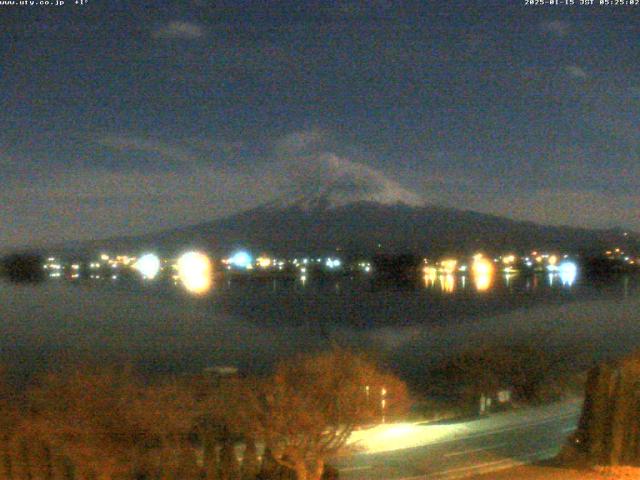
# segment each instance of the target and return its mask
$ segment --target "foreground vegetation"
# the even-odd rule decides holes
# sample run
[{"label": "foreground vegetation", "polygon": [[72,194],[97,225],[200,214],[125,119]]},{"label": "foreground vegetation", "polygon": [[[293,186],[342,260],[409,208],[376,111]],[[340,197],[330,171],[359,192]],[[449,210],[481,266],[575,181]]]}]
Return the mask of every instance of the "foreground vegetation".
[{"label": "foreground vegetation", "polygon": [[[318,480],[332,470],[324,467],[328,459],[343,452],[347,438],[357,425],[379,421],[382,414],[388,417],[403,413],[408,405],[406,386],[396,378],[383,372],[365,356],[337,349],[324,354],[300,356],[280,363],[268,378],[216,378],[205,376],[173,378],[153,382],[145,381],[128,368],[79,368],[46,374],[20,392],[3,383],[0,406],[0,479],[87,480],[169,479],[184,480],[205,478],[226,480],[279,479]],[[259,462],[258,451],[263,451]]]},{"label": "foreground vegetation", "polygon": [[312,480],[336,478],[336,472],[326,464],[337,456],[349,453],[345,443],[355,428],[406,417],[412,404],[414,414],[420,419],[478,415],[478,398],[506,388],[512,392],[512,402],[501,407],[557,400],[567,392],[567,382],[558,377],[559,366],[535,349],[522,346],[473,348],[427,371],[429,389],[419,402],[410,403],[406,385],[396,377],[381,370],[371,357],[336,348],[324,353],[303,355],[281,361],[270,375],[262,378],[205,374],[151,379],[138,375],[130,368],[91,368],[86,366],[60,369],[40,375],[21,388],[13,388],[5,381],[0,392],[0,480],[40,479],[45,480],[145,480],[149,479],[274,480]]},{"label": "foreground vegetation", "polygon": [[[582,396],[586,375],[577,356],[564,351],[552,356],[529,344],[497,344],[473,347],[453,355],[426,369],[425,381],[415,386],[417,399],[412,409],[416,420],[436,420],[457,417],[468,417],[480,414],[480,398],[492,399],[491,405],[487,407],[486,413],[522,406],[533,406],[558,401],[563,399]],[[498,393],[508,391],[508,398],[501,403]]]}]

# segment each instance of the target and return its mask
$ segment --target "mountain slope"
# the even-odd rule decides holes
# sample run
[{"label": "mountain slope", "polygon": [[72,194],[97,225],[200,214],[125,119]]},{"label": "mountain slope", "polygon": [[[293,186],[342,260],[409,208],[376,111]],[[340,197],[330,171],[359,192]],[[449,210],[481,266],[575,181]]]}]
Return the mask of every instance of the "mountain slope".
[{"label": "mountain slope", "polygon": [[145,248],[154,248],[169,254],[191,247],[205,248],[222,255],[235,248],[248,248],[257,253],[261,251],[291,255],[311,254],[334,251],[338,248],[345,252],[368,254],[379,252],[413,252],[422,253],[469,252],[478,249],[501,251],[512,249],[523,251],[532,249],[597,250],[629,239],[622,236],[622,232],[611,230],[592,230],[566,227],[546,226],[468,211],[437,207],[379,203],[363,201],[344,205],[331,206],[324,203],[284,206],[267,205],[214,221],[138,237],[122,238],[92,243],[91,248],[138,250]]},{"label": "mountain slope", "polygon": [[560,249],[574,251],[585,249],[601,250],[614,244],[624,246],[622,232],[591,230],[577,228],[545,226],[475,212],[426,205],[420,195],[407,189],[381,172],[367,165],[339,157],[331,153],[322,152],[314,155],[295,155],[290,158],[281,197],[262,206],[210,222],[141,236],[80,244],[83,250],[106,248],[111,250],[138,251],[144,248],[153,248],[170,255],[190,247],[205,248],[223,256],[235,248],[248,248],[257,253],[263,251],[275,254],[296,255],[332,252],[338,249],[347,252],[370,254],[377,252],[453,253],[473,251],[479,249],[500,252],[510,249],[521,251],[533,249]]}]

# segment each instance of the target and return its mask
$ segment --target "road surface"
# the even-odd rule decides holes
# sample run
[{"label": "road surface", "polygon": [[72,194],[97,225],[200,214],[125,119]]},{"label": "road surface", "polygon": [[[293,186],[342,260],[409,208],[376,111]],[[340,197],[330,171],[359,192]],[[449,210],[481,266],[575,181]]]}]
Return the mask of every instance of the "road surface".
[{"label": "road surface", "polygon": [[347,480],[388,480],[453,479],[500,470],[553,457],[557,454],[568,435],[575,430],[582,402],[575,400],[529,409],[497,414],[471,421],[447,424],[388,424],[356,432],[350,439],[361,452],[335,463],[340,470],[340,478]]}]

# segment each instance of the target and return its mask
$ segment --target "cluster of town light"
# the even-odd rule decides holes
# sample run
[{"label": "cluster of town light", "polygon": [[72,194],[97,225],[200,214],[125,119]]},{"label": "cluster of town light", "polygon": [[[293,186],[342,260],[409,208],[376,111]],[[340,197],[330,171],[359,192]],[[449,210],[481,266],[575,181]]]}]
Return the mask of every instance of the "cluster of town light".
[{"label": "cluster of town light", "polygon": [[578,266],[565,255],[562,260],[556,254],[538,254],[538,252],[532,252],[532,257],[526,256],[519,259],[516,255],[510,254],[496,258],[489,258],[480,252],[472,257],[469,265],[460,262],[454,258],[445,258],[432,265],[425,260],[425,265],[423,269],[425,286],[432,287],[438,283],[443,291],[449,293],[454,291],[456,283],[456,275],[460,275],[463,288],[467,280],[467,272],[471,273],[471,278],[477,291],[485,291],[491,289],[497,269],[504,273],[508,285],[510,280],[518,271],[518,263],[530,268],[534,267],[549,272],[551,282],[553,282],[553,277],[557,275],[563,285],[570,286],[574,284],[578,273]]},{"label": "cluster of town light", "polygon": [[[153,281],[161,274],[163,267],[170,260],[163,260],[156,253],[147,252],[138,257],[125,255],[114,256],[103,253],[83,266],[79,263],[64,265],[61,260],[55,257],[48,257],[43,266],[50,278],[60,278],[64,276],[75,280],[85,275],[92,280],[105,278],[118,279],[122,271],[129,270],[136,271],[144,281]],[[344,266],[339,258],[295,258],[291,260],[262,255],[254,259],[250,252],[242,249],[234,252],[228,257],[221,260],[226,270],[232,270],[243,272],[252,270],[276,272],[284,272],[285,268],[291,268],[299,274],[300,280],[304,283],[307,279],[309,266],[322,267],[332,270],[340,270]],[[181,255],[171,266],[173,273],[171,277],[175,284],[180,284],[190,292],[201,293],[211,288],[213,275],[213,262],[206,254],[196,251],[190,251]],[[367,262],[360,262],[357,268],[366,273],[371,273],[371,264]]]},{"label": "cluster of town light", "polygon": [[[558,279],[566,287],[574,284],[578,274],[578,266],[566,256],[533,251],[529,256],[519,257],[513,254],[492,258],[479,253],[470,258],[468,262],[450,257],[431,264],[425,258],[423,271],[425,285],[432,288],[438,283],[443,291],[449,293],[454,292],[459,278],[462,288],[466,288],[466,283],[470,279],[478,292],[489,290],[493,284],[495,275],[499,271],[503,272],[508,287],[511,278],[522,268],[548,272],[550,285]],[[255,270],[258,275],[260,271],[281,272],[286,268],[298,273],[303,285],[306,281],[311,268],[322,268],[339,271],[344,268],[342,261],[335,257],[295,258],[291,260],[270,257],[263,254],[254,259],[248,251],[238,249],[227,258],[221,260],[226,270],[235,270],[241,272]],[[98,260],[94,260],[86,265],[90,279],[110,278],[116,280],[121,268],[133,269],[138,272],[144,280],[153,280],[158,277],[166,260],[161,260],[155,253],[145,253],[139,257],[123,255],[112,256],[102,253]],[[201,294],[209,290],[213,283],[213,263],[206,254],[196,251],[189,251],[180,256],[172,266],[174,272],[172,277],[175,284],[180,284],[188,291],[197,294]],[[75,263],[70,265],[70,270],[55,257],[48,257],[44,267],[50,278],[62,277],[65,271],[68,278],[77,279],[81,276],[81,264]],[[352,266],[357,270],[367,274],[373,272],[371,263],[362,261]],[[607,254],[623,256],[625,253],[616,248],[616,252],[607,250]]]}]

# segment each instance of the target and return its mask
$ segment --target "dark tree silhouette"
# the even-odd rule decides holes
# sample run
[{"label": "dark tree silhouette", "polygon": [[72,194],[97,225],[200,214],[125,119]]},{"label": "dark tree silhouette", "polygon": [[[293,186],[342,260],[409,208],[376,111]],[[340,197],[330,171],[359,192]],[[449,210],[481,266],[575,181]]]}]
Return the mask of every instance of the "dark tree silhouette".
[{"label": "dark tree silhouette", "polygon": [[241,480],[255,480],[256,477],[260,470],[255,441],[249,436],[245,441],[245,448],[243,456],[241,473],[242,472]]},{"label": "dark tree silhouette", "polygon": [[575,439],[590,461],[603,465],[640,465],[640,394],[640,353],[615,363],[596,366],[590,371],[587,382],[585,399],[582,413]]},{"label": "dark tree silhouette", "polygon": [[41,255],[26,253],[20,254],[12,254],[5,257],[0,261],[0,273],[3,273],[10,281],[18,283],[34,283],[44,280],[44,269],[43,260]]}]

